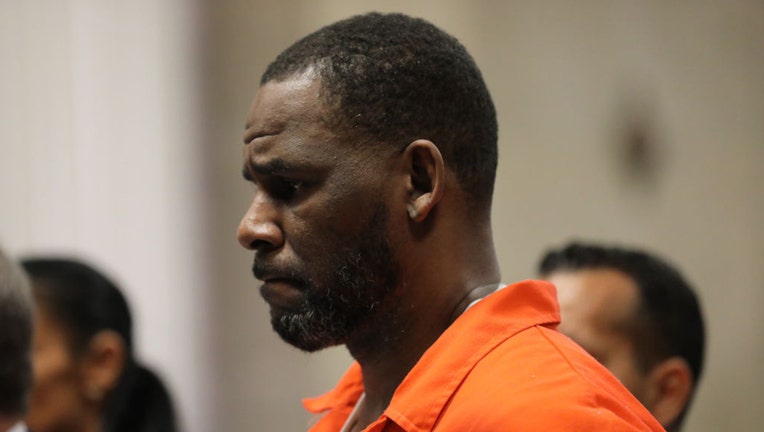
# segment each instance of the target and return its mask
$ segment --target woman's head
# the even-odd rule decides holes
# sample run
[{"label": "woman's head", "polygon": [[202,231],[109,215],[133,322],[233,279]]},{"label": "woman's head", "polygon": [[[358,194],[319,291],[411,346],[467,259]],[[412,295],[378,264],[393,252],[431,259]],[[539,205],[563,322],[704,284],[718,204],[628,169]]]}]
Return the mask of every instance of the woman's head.
[{"label": "woman's head", "polygon": [[31,279],[37,307],[37,324],[35,329],[34,366],[34,386],[27,421],[31,429],[37,432],[74,431],[119,431],[130,418],[134,431],[144,430],[140,423],[150,422],[157,423],[156,419],[143,418],[149,412],[167,419],[160,420],[175,430],[170,399],[160,381],[149,372],[135,363],[132,353],[132,326],[130,313],[126,300],[114,283],[93,268],[83,263],[67,259],[49,258],[31,258],[22,262]]}]

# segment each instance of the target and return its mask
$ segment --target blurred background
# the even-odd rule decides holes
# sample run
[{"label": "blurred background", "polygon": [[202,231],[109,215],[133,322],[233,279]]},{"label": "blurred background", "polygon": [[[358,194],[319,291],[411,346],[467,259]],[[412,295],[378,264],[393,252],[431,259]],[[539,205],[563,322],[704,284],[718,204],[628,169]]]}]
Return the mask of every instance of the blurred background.
[{"label": "blurred background", "polygon": [[576,238],[644,247],[673,261],[699,290],[708,325],[707,366],[685,431],[764,430],[764,200],[764,4],[760,1],[531,1],[169,0],[0,0],[0,242],[11,254],[72,254],[97,264],[121,283],[135,310],[139,355],[163,375],[174,393],[186,431],[249,430],[272,432],[306,430],[300,399],[329,389],[351,361],[342,347],[307,356],[284,344],[271,331],[266,310],[249,271],[252,255],[238,246],[234,233],[252,192],[240,177],[243,119],[267,64],[297,38],[335,20],[368,10],[400,11],[426,18],[459,38],[480,65],[497,106],[500,128],[500,164],[494,204],[495,237],[505,282],[534,277],[537,260],[546,249]]}]

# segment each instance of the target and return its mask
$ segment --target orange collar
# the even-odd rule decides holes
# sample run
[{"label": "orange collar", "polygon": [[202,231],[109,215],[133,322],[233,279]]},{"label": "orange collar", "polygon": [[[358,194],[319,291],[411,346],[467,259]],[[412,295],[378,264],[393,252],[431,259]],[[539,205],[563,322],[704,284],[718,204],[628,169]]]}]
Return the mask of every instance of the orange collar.
[{"label": "orange collar", "polygon": [[[539,281],[524,281],[509,285],[485,298],[461,315],[435,342],[423,355],[397,388],[388,407],[376,424],[389,420],[394,422],[404,430],[430,430],[454,392],[478,362],[499,344],[521,331],[535,325],[558,326],[560,318],[555,289],[550,283]],[[304,400],[303,405],[310,412],[319,413],[331,410],[340,417],[346,418],[364,390],[360,365],[356,361],[340,380],[334,389],[319,397]],[[342,418],[336,420],[344,422]]]}]

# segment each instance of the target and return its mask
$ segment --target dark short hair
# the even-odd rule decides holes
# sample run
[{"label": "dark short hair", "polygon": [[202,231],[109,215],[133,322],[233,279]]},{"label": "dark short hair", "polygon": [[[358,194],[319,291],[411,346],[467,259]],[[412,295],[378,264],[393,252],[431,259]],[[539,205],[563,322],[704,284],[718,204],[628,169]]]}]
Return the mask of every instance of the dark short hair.
[{"label": "dark short hair", "polygon": [[32,383],[32,373],[31,350],[33,323],[33,304],[27,279],[19,266],[0,251],[0,416],[14,417],[23,415],[26,411],[29,393]]},{"label": "dark short hair", "polygon": [[478,204],[490,206],[498,157],[496,113],[491,97],[475,62],[458,40],[426,21],[400,14],[370,13],[349,18],[324,27],[300,40],[285,50],[269,66],[262,77],[261,84],[288,79],[299,73],[311,71],[321,79],[321,100],[332,114],[327,121],[338,133],[361,143],[381,143],[401,149],[416,139],[428,139],[435,143],[442,153],[446,164],[455,172],[465,192]]},{"label": "dark short hair", "polygon": [[66,258],[37,257],[25,259],[21,262],[31,279],[34,296],[41,308],[62,326],[68,338],[69,349],[75,356],[80,355],[87,349],[92,338],[101,331],[110,330],[120,335],[124,341],[128,352],[125,368],[112,392],[107,396],[105,409],[102,417],[104,432],[173,431],[177,429],[171,398],[163,383],[152,371],[138,363],[133,356],[132,320],[127,301],[117,286],[106,276],[84,262]]},{"label": "dark short hair", "polygon": [[632,335],[638,365],[647,371],[664,359],[675,356],[685,359],[689,365],[695,382],[699,380],[703,366],[705,338],[705,327],[698,299],[694,291],[677,269],[661,258],[641,250],[586,244],[574,242],[560,249],[548,251],[539,264],[538,272],[542,275],[548,275],[556,271],[596,269],[613,269],[623,272],[635,282],[638,287],[640,302],[632,324],[636,333]]}]

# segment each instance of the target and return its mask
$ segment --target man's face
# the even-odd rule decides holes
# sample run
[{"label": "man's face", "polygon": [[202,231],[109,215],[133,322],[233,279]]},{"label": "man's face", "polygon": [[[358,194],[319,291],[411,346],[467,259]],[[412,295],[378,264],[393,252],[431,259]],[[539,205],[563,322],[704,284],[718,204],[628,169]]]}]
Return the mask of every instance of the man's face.
[{"label": "man's face", "polygon": [[391,321],[391,291],[396,287],[399,273],[388,238],[389,213],[385,201],[385,174],[387,164],[383,153],[355,148],[327,129],[325,119],[326,111],[319,101],[319,81],[304,75],[279,82],[265,83],[258,92],[248,116],[244,142],[244,175],[254,186],[253,200],[239,227],[238,238],[242,246],[255,252],[253,274],[262,281],[261,294],[269,305],[273,328],[285,341],[303,350],[312,351],[351,341],[364,331],[384,321]]},{"label": "man's face", "polygon": [[633,345],[627,333],[627,325],[636,312],[638,301],[638,289],[633,280],[620,271],[608,269],[588,269],[577,271],[560,271],[549,274],[546,278],[557,287],[562,319],[559,329],[580,345],[615,375],[639,400],[643,401],[647,383],[647,375],[640,370],[637,365]]}]

